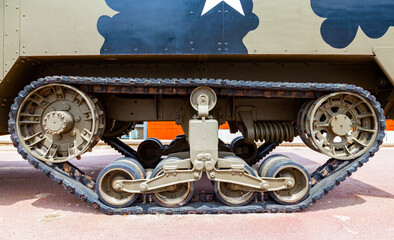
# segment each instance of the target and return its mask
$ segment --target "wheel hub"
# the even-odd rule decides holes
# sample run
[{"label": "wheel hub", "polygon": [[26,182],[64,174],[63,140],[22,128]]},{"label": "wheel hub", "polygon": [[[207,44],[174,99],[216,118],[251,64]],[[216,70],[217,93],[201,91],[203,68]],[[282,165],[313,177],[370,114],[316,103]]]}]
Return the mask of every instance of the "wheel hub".
[{"label": "wheel hub", "polygon": [[333,133],[339,136],[344,136],[348,134],[351,130],[352,126],[352,122],[350,118],[345,115],[341,114],[338,115],[333,117],[332,117],[330,121],[330,126]]},{"label": "wheel hub", "polygon": [[57,135],[61,134],[66,133],[71,130],[74,124],[74,120],[72,116],[69,112],[65,111],[54,111],[50,112],[44,117],[43,122],[44,130],[48,133],[53,135]]}]

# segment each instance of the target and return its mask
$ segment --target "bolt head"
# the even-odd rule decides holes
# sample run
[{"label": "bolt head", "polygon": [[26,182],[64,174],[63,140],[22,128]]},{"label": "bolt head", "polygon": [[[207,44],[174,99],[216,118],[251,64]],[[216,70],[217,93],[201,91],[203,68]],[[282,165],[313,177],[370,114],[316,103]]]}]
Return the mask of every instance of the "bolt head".
[{"label": "bolt head", "polygon": [[147,185],[145,183],[141,183],[143,184],[140,184],[140,190],[142,191],[146,191],[147,189]]},{"label": "bolt head", "polygon": [[120,184],[115,184],[114,188],[115,186],[115,190],[121,190],[121,188]]},{"label": "bolt head", "polygon": [[293,181],[289,180],[286,182],[286,186],[290,188],[294,187],[294,185],[295,185]]},{"label": "bolt head", "polygon": [[261,189],[264,190],[268,190],[269,186],[269,184],[267,183],[262,183],[261,185]]}]

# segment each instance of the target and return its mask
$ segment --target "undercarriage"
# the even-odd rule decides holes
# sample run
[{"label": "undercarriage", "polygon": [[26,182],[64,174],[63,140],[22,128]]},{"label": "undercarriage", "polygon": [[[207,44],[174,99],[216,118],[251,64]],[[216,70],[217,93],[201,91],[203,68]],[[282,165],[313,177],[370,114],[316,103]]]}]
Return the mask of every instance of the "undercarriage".
[{"label": "undercarriage", "polygon": [[[108,214],[187,213],[295,212],[307,208],[343,181],[365,163],[378,151],[384,136],[385,120],[382,108],[374,96],[362,88],[347,84],[289,83],[202,79],[146,79],[100,78],[56,76],[39,79],[26,86],[19,94],[11,108],[9,123],[9,130],[14,145],[25,159],[79,198]],[[179,136],[166,147],[157,139],[146,139],[135,151],[117,138],[133,129],[137,121],[174,121],[182,127],[186,135]],[[91,150],[101,139],[124,156],[104,168],[95,180],[68,162],[75,158],[83,160],[83,154]],[[308,172],[304,166],[284,155],[275,154],[265,157],[282,142],[290,142],[298,135],[310,149],[328,156],[328,161],[313,172]],[[218,139],[218,127],[225,122],[229,123],[231,133],[241,131],[243,137],[235,138],[229,146]],[[213,183],[213,193],[194,194],[194,183],[206,177]]]}]

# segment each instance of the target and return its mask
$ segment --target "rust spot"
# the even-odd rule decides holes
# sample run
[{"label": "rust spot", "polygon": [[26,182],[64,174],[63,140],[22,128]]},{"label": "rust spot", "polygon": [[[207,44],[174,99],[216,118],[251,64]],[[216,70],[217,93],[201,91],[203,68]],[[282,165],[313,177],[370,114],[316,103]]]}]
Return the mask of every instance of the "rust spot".
[{"label": "rust spot", "polygon": [[103,92],[103,91],[101,86],[93,86],[93,91],[96,92]]},{"label": "rust spot", "polygon": [[272,91],[264,91],[264,95],[262,96],[267,97],[272,97]]},{"label": "rust spot", "polygon": [[107,88],[107,92],[112,93],[116,93],[116,87],[112,86],[108,86]]},{"label": "rust spot", "polygon": [[305,92],[305,95],[303,95],[307,98],[314,98],[314,93],[312,92]]}]

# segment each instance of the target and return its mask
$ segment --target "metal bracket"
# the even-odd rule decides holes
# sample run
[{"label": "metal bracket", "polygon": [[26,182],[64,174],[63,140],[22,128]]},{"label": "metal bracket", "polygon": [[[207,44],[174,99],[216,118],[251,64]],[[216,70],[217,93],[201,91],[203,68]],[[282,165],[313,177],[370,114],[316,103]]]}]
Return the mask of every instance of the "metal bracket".
[{"label": "metal bracket", "polygon": [[237,116],[237,121],[242,122],[242,124],[239,124],[240,131],[241,131],[246,142],[250,144],[250,143],[254,143],[255,139],[255,134],[254,123],[256,120],[256,107],[252,106],[240,106],[236,108]]},{"label": "metal bracket", "polygon": [[[180,169],[180,168],[192,166],[190,159],[165,164],[163,168],[164,169],[164,173],[151,179],[131,180],[116,180],[114,183],[115,188],[118,190],[130,193],[141,193],[145,194],[164,191],[171,186],[184,183],[197,181],[201,179],[204,170],[210,180],[215,181],[230,183],[238,186],[239,189],[251,191],[275,191],[292,188],[296,181],[291,177],[272,178],[264,177],[255,177],[245,172],[245,167],[238,161],[230,159],[218,159],[217,166],[230,167],[229,169],[216,169],[208,155],[200,157],[200,161],[196,161],[203,164],[197,169],[195,164],[193,169]],[[201,159],[205,157],[205,161]]]}]

